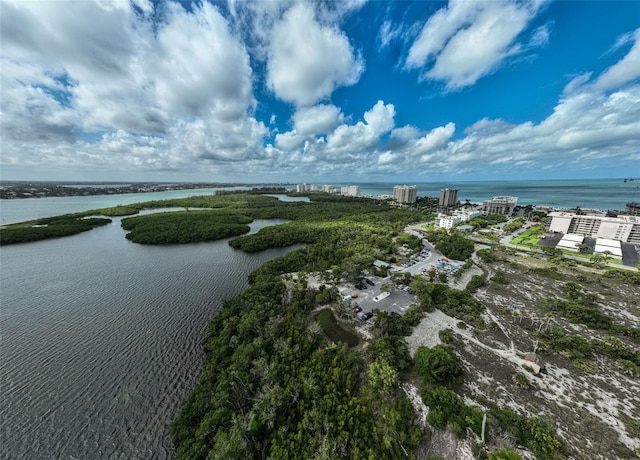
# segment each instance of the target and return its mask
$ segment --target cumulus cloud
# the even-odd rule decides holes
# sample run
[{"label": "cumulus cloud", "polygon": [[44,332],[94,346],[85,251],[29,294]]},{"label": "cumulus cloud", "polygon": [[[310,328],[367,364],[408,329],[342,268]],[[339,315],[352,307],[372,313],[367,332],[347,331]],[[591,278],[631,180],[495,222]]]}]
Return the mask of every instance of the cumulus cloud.
[{"label": "cumulus cloud", "polygon": [[297,132],[294,131],[278,134],[275,136],[276,147],[282,150],[289,151],[297,150],[301,148],[304,143],[304,137],[299,135]]},{"label": "cumulus cloud", "polygon": [[[611,49],[628,51],[607,70],[574,75],[559,96],[552,113],[542,121],[515,124],[499,119],[481,119],[467,127],[444,122],[439,126],[406,125],[396,127],[396,105],[380,100],[364,112],[352,113],[327,101],[336,88],[357,82],[365,66],[345,34],[337,27],[341,18],[363,5],[357,1],[335,9],[330,2],[297,5],[288,0],[277,2],[230,2],[228,18],[211,2],[197,3],[189,11],[176,2],[70,2],[63,11],[58,4],[0,0],[1,80],[0,130],[3,167],[38,167],[49,172],[56,165],[93,174],[133,177],[135,173],[164,172],[213,178],[248,177],[254,170],[263,177],[293,178],[308,174],[329,177],[415,175],[422,171],[452,175],[474,173],[492,165],[492,174],[506,174],[516,164],[523,173],[552,167],[590,168],[606,157],[613,163],[640,160],[640,28],[620,37]],[[462,87],[495,70],[505,58],[549,41],[550,25],[525,31],[540,7],[530,2],[462,2],[453,0],[429,20],[412,47],[406,66],[423,70],[423,76],[445,82],[450,89]],[[264,85],[279,98],[293,105],[289,132],[277,132],[287,114],[255,100],[253,85]],[[395,37],[391,23],[380,29],[379,44]],[[247,39],[247,30],[256,31],[253,41]],[[265,79],[253,70],[266,68]],[[255,118],[259,111],[269,126]]]},{"label": "cumulus cloud", "polygon": [[344,117],[339,108],[333,105],[327,104],[322,104],[310,107],[302,107],[297,109],[293,116],[294,127],[296,131],[302,135],[309,135],[314,136],[320,134],[328,134],[343,121]]},{"label": "cumulus cloud", "polygon": [[352,85],[358,81],[364,68],[363,60],[356,55],[346,35],[335,27],[322,25],[315,19],[313,9],[308,5],[302,3],[292,6],[274,27],[271,34],[267,74],[267,84],[281,100],[299,105],[310,105],[329,96],[337,86]]},{"label": "cumulus cloud", "polygon": [[[3,2],[0,29],[3,76],[1,91],[3,105],[1,110],[3,146],[4,161],[19,162],[25,151],[59,151],[58,161],[74,167],[85,163],[139,166],[162,168],[192,168],[192,164],[253,159],[263,154],[263,140],[269,130],[252,115],[256,104],[252,91],[252,71],[247,50],[216,7],[205,1],[187,12],[179,3],[168,2],[156,6],[145,0],[130,2],[71,1],[63,10],[54,2]],[[162,21],[153,23],[150,14],[162,17]]]},{"label": "cumulus cloud", "polygon": [[[426,68],[422,77],[445,82],[448,89],[453,90],[474,84],[481,77],[494,71],[507,58],[520,52],[523,48],[516,40],[539,10],[539,3],[529,1],[517,2],[506,0],[487,2],[471,2],[463,0],[450,0],[448,6],[440,10],[429,18],[418,37],[411,46],[406,62],[407,68]],[[539,29],[532,43],[544,44],[544,29]]]}]

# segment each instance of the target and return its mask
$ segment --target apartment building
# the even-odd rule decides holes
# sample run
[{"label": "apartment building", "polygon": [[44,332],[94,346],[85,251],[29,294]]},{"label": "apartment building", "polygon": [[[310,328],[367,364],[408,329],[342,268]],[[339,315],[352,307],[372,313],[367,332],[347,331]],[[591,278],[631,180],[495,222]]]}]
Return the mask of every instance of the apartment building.
[{"label": "apartment building", "polygon": [[459,189],[452,189],[446,188],[440,190],[439,205],[441,207],[449,207],[453,206],[457,203],[458,199],[458,195]]},{"label": "apartment building", "polygon": [[393,199],[400,203],[415,203],[417,199],[417,186],[397,185],[393,189]]},{"label": "apartment building", "polygon": [[579,215],[574,213],[564,212],[551,212],[547,217],[546,227],[547,231],[556,232],[567,234],[570,233],[593,238],[603,238],[636,244],[640,244],[640,217],[623,215],[616,217],[612,217],[589,215]]},{"label": "apartment building", "polygon": [[349,185],[347,186],[342,186],[340,192],[341,195],[346,196],[350,196],[355,197],[360,196],[360,186]]}]

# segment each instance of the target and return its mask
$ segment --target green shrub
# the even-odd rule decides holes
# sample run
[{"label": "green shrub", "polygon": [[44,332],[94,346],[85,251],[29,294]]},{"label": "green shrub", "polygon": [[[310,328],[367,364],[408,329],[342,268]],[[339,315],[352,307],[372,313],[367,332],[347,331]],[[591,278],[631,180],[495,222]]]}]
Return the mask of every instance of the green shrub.
[{"label": "green shrub", "polygon": [[462,364],[458,355],[445,345],[438,345],[432,348],[424,347],[418,347],[414,358],[416,370],[426,382],[439,384],[448,383],[460,383],[462,376]]}]

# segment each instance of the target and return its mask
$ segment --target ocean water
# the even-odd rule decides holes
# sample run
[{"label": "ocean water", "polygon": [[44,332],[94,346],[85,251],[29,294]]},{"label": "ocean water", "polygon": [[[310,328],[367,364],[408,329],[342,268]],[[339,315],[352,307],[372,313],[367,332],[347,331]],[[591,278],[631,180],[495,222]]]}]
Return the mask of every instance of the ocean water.
[{"label": "ocean water", "polygon": [[[496,196],[505,195],[518,197],[518,204],[525,205],[545,205],[562,208],[572,208],[578,206],[585,208],[594,208],[604,210],[624,210],[626,203],[632,201],[640,201],[640,180],[626,182],[622,179],[604,179],[600,180],[573,180],[527,181],[441,182],[423,183],[407,183],[406,185],[416,185],[418,190],[418,196],[439,197],[440,190],[444,188],[459,189],[458,198],[463,204],[467,199],[471,202],[478,203]],[[337,185],[360,185],[362,195],[392,195],[394,185],[404,185],[396,183],[354,183]]]}]

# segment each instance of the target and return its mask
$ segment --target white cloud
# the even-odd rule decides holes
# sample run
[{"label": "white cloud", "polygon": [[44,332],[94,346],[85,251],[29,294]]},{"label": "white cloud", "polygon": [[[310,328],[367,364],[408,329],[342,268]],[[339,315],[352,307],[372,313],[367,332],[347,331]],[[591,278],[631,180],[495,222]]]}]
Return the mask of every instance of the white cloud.
[{"label": "white cloud", "polygon": [[397,128],[393,129],[391,133],[391,138],[396,139],[402,141],[408,141],[417,138],[420,134],[420,130],[413,126],[408,126]]},{"label": "white cloud", "polygon": [[297,109],[293,116],[294,127],[296,131],[302,135],[314,136],[320,134],[327,134],[332,131],[343,121],[344,117],[339,108],[333,105],[325,104],[322,104],[310,107],[302,107]]},{"label": "white cloud", "polygon": [[300,135],[294,131],[278,134],[275,136],[276,148],[286,151],[298,150],[303,146],[304,142],[304,137]]},{"label": "white cloud", "polygon": [[548,44],[550,37],[551,32],[550,29],[550,24],[545,25],[541,26],[534,30],[532,34],[531,39],[528,46],[535,47],[539,47]]},{"label": "white cloud", "polygon": [[380,29],[378,38],[380,42],[381,48],[387,47],[390,43],[394,41],[400,37],[402,33],[401,27],[394,27],[392,22],[386,19]]},{"label": "white cloud", "polygon": [[242,119],[253,102],[251,77],[252,71],[249,62],[249,56],[242,44],[230,33],[227,23],[217,9],[207,3],[204,3],[192,13],[188,13],[178,6],[173,6],[166,25],[159,30],[158,35],[157,69],[155,85],[157,96],[163,108],[169,112],[191,117],[210,113],[220,120],[231,122]]},{"label": "white cloud", "polygon": [[[631,36],[634,41],[632,48],[624,57],[624,58],[608,69],[598,78],[595,84],[600,89],[605,91],[617,87],[624,85],[640,78],[640,27]],[[630,41],[629,34],[620,38],[616,44],[616,48],[622,46]]]},{"label": "white cloud", "polygon": [[[177,3],[168,2],[156,7],[163,20],[153,27],[148,15],[154,11],[150,2],[96,2],[88,1],[66,3],[64,9],[54,2],[3,2],[0,29],[3,80],[1,84],[3,163],[20,163],[27,152],[44,152],[42,158],[50,159],[55,150],[57,162],[73,167],[89,164],[108,164],[115,168],[136,168],[143,163],[145,169],[190,168],[198,164],[207,165],[214,161],[232,161],[254,159],[264,154],[262,142],[269,130],[252,116],[256,104],[252,91],[252,71],[247,52],[217,8],[206,2],[188,12]],[[96,133],[105,133],[93,142],[82,140]]]},{"label": "white cloud", "polygon": [[[531,2],[516,2],[505,0],[486,2],[473,2],[462,0],[450,0],[449,5],[431,16],[424,26],[420,34],[411,47],[406,62],[407,68],[422,68],[427,66],[423,76],[430,79],[444,81],[448,89],[457,89],[474,84],[479,78],[492,72],[508,57],[520,53],[523,47],[515,41],[539,10],[539,4]],[[543,30],[539,29],[537,37],[531,43],[543,44]]]},{"label": "white cloud", "polygon": [[370,110],[364,113],[364,122],[360,121],[354,125],[348,125],[344,124],[337,127],[336,130],[327,137],[327,146],[326,151],[333,156],[341,155],[346,153],[353,154],[368,152],[372,151],[378,144],[382,135],[390,131],[394,125],[395,107],[391,104],[386,104],[382,101],[378,101]]},{"label": "white cloud", "polygon": [[315,19],[311,6],[301,3],[290,8],[272,30],[270,44],[267,79],[268,85],[280,99],[300,105],[310,105],[329,96],[337,86],[351,85],[357,82],[364,67],[362,60],[356,56],[347,36],[336,27],[320,25]]}]

